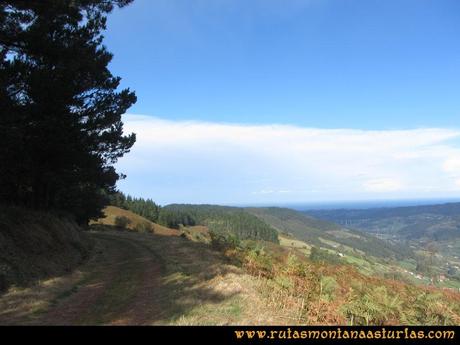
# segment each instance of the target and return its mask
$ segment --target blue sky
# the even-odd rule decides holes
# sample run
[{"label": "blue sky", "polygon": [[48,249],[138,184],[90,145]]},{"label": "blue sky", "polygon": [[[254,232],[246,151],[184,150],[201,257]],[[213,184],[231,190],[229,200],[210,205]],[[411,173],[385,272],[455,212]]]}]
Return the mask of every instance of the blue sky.
[{"label": "blue sky", "polygon": [[[391,198],[443,197],[460,195],[460,175],[455,174],[460,165],[458,150],[460,114],[460,1],[285,0],[135,0],[133,4],[110,15],[105,43],[114,54],[111,70],[123,78],[123,85],[136,90],[138,102],[130,111],[126,118],[127,128],[141,132],[138,143],[130,155],[120,161],[119,168],[130,176],[119,185],[125,192],[151,197],[162,203],[174,202],[263,203]],[[356,146],[356,142],[374,151],[368,153]],[[389,145],[385,138],[391,138],[396,145]],[[163,137],[161,133],[169,133],[173,140]]]}]

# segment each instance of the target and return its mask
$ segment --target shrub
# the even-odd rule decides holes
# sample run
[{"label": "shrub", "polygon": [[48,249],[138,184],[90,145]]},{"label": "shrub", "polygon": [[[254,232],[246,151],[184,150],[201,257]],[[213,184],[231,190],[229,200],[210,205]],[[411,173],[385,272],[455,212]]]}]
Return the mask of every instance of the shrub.
[{"label": "shrub", "polygon": [[301,277],[305,277],[307,274],[308,269],[307,268],[305,264],[301,262],[297,256],[290,253],[287,258],[285,263],[284,270],[287,274],[291,275],[295,275]]},{"label": "shrub", "polygon": [[240,242],[239,238],[235,235],[234,234],[218,233],[210,230],[209,235],[210,233],[211,243],[212,247],[218,250],[223,250],[223,251],[231,249],[235,249],[240,246]]},{"label": "shrub", "polygon": [[145,221],[137,224],[136,225],[134,229],[135,229],[135,231],[142,233],[152,233],[154,229],[153,228],[150,222]]},{"label": "shrub", "polygon": [[341,264],[342,260],[337,256],[328,252],[328,251],[317,248],[313,246],[311,249],[310,259],[313,261],[331,264]]},{"label": "shrub", "polygon": [[328,302],[333,301],[335,297],[335,292],[336,290],[339,286],[337,282],[333,277],[329,276],[322,276],[320,280],[321,290],[321,294],[320,298]]},{"label": "shrub", "polygon": [[247,253],[244,259],[244,265],[250,274],[257,276],[272,278],[273,276],[273,258],[265,252],[263,248],[256,247],[247,251]]},{"label": "shrub", "polygon": [[115,226],[119,227],[120,228],[127,228],[128,225],[131,224],[131,220],[128,218],[124,216],[117,216],[115,219]]}]

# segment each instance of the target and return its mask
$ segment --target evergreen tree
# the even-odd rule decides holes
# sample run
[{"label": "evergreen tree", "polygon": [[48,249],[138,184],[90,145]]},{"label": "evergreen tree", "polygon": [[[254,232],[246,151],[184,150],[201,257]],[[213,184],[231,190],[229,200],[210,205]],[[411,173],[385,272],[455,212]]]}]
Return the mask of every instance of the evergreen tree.
[{"label": "evergreen tree", "polygon": [[211,232],[218,234],[234,235],[240,239],[250,239],[271,241],[277,243],[278,241],[278,235],[277,230],[272,227],[253,215],[240,208],[211,205],[189,205],[173,204],[161,208],[158,220],[160,224],[173,228],[178,228],[182,225],[184,226],[203,225],[208,227]]},{"label": "evergreen tree", "polygon": [[131,148],[135,141],[135,134],[124,135],[121,116],[136,100],[135,94],[128,89],[119,91],[120,78],[112,75],[107,66],[113,57],[102,44],[107,15],[116,7],[123,7],[133,0],[69,0],[25,1],[1,0],[0,5],[0,159],[0,201],[44,209],[59,209],[74,215],[79,222],[84,223],[90,218],[99,216],[101,208],[107,201],[106,194],[114,191],[116,181],[121,177],[112,165]]},{"label": "evergreen tree", "polygon": [[127,196],[120,192],[116,192],[110,196],[110,204],[124,209],[129,210],[139,215],[144,217],[153,222],[157,222],[159,218],[160,206],[156,204],[153,200],[149,199],[138,198],[134,198],[129,195]]}]

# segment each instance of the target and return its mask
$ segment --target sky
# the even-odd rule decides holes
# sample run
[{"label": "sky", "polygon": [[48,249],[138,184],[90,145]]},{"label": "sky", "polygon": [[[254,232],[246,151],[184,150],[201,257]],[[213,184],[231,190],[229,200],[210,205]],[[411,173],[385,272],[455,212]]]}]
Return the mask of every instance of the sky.
[{"label": "sky", "polygon": [[124,117],[126,132],[136,131],[138,140],[131,152],[119,161],[117,168],[129,177],[118,184],[122,191],[133,195],[152,198],[162,204],[176,202],[199,203],[243,204],[359,200],[460,197],[460,1],[437,0],[164,0],[135,0],[133,4],[110,14],[104,43],[114,55],[110,68],[114,74],[122,77],[122,86],[136,90],[138,101]]}]

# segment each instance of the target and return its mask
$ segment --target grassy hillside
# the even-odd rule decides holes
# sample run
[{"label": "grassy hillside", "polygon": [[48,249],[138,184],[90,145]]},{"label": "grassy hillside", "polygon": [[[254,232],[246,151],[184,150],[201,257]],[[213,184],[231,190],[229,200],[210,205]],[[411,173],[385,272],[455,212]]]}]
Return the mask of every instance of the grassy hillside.
[{"label": "grassy hillside", "polygon": [[112,226],[116,227],[117,218],[122,217],[126,218],[128,222],[125,227],[126,229],[139,232],[153,232],[158,234],[171,235],[171,234],[178,235],[178,231],[152,222],[145,218],[133,212],[118,207],[112,206],[107,206],[103,211],[105,217],[92,222],[89,224],[98,224]]},{"label": "grassy hillside", "polygon": [[247,211],[255,215],[281,232],[289,234],[301,240],[313,245],[335,249],[342,247],[354,249],[368,255],[384,258],[389,258],[393,257],[399,259],[410,256],[410,250],[394,245],[362,232],[346,229],[332,222],[316,219],[297,211],[289,209],[271,207],[273,208],[247,208]]},{"label": "grassy hillside", "polygon": [[92,242],[86,233],[71,220],[58,217],[52,214],[33,211],[20,208],[3,206],[0,215],[0,290],[4,290],[11,285],[27,285],[44,278],[69,272],[88,257],[92,246]]},{"label": "grassy hillside", "polygon": [[439,289],[433,286],[427,287],[416,286],[396,280],[364,275],[349,265],[330,265],[325,263],[311,262],[302,252],[304,248],[288,249],[273,245],[263,247],[256,245],[241,251],[243,265],[253,276],[262,277],[259,290],[269,301],[269,306],[277,310],[276,314],[288,319],[287,323],[316,324],[359,324],[363,325],[432,324],[444,325],[449,324],[458,324],[460,320],[460,293]]}]

